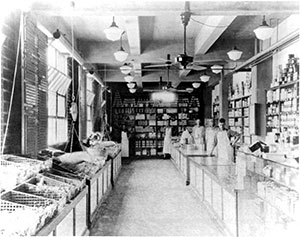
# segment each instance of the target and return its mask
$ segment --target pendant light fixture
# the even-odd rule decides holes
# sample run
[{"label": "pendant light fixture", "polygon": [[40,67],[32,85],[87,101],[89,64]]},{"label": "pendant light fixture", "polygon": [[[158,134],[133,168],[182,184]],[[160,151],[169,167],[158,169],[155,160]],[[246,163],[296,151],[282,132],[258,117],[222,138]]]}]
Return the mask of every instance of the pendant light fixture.
[{"label": "pendant light fixture", "polygon": [[124,65],[120,67],[121,72],[124,74],[128,75],[132,70],[133,69],[129,64],[125,63],[124,64]]},{"label": "pendant light fixture", "polygon": [[200,77],[201,81],[204,82],[208,82],[210,78],[210,76],[209,76],[205,73],[201,76]]},{"label": "pendant light fixture", "polygon": [[234,61],[239,60],[243,52],[239,50],[238,49],[235,45],[233,48],[233,49],[228,52],[227,53],[229,58]]},{"label": "pendant light fixture", "polygon": [[200,82],[195,82],[193,83],[192,84],[193,88],[197,89],[198,88],[200,87]]},{"label": "pendant light fixture", "polygon": [[[227,52],[228,57],[232,60],[235,61],[239,59],[240,59],[241,56],[243,52],[239,50],[235,45],[229,52]],[[234,39],[236,39],[236,31],[234,34]]]},{"label": "pendant light fixture", "polygon": [[122,46],[122,37],[125,32],[124,31],[121,35],[120,40],[120,49],[116,52],[114,54],[115,59],[120,62],[122,62],[126,60],[128,55],[127,51],[126,53]]},{"label": "pendant light fixture", "polygon": [[189,93],[193,92],[193,88],[186,88],[186,91]]},{"label": "pendant light fixture", "polygon": [[216,74],[220,73],[222,71],[223,67],[224,66],[217,65],[213,65],[211,68],[212,72]]},{"label": "pendant light fixture", "polygon": [[256,36],[259,40],[265,40],[271,37],[273,33],[273,28],[268,25],[265,19],[265,16],[263,16],[262,24],[254,30],[254,32]]},{"label": "pendant light fixture", "polygon": [[134,77],[129,73],[128,75],[124,77],[124,78],[127,83],[131,83],[134,79]]},{"label": "pendant light fixture", "polygon": [[104,30],[104,32],[107,38],[108,39],[112,41],[116,41],[116,40],[120,39],[121,35],[124,31],[125,30],[120,29],[116,24],[114,20],[114,16],[113,18],[113,21],[110,27]]},{"label": "pendant light fixture", "polygon": [[130,93],[135,93],[136,92],[136,88],[131,88],[129,89]]},{"label": "pendant light fixture", "polygon": [[135,83],[131,82],[129,83],[127,83],[127,87],[130,89],[133,89],[135,87]]}]

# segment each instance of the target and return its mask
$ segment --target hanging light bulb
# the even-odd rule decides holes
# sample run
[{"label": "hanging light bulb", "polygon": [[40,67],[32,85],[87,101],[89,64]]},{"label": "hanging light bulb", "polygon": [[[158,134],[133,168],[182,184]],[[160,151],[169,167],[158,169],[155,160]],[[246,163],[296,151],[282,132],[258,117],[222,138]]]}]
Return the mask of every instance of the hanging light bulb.
[{"label": "hanging light bulb", "polygon": [[261,40],[265,40],[271,37],[273,32],[273,28],[272,28],[266,23],[265,16],[263,16],[263,20],[261,25],[254,30],[254,32],[257,38]]},{"label": "hanging light bulb", "polygon": [[125,31],[121,29],[116,25],[116,24],[114,20],[114,16],[113,18],[113,21],[110,27],[104,30],[104,32],[107,38],[108,39],[112,41],[116,41],[116,40],[120,39],[121,34]]},{"label": "hanging light bulb", "polygon": [[238,50],[236,46],[234,46],[233,49],[228,52],[227,51],[228,56],[231,60],[235,61],[239,59],[240,59],[241,56],[243,52],[239,50]]},{"label": "hanging light bulb", "polygon": [[200,77],[201,81],[204,82],[208,82],[210,78],[210,76],[209,76],[205,73],[201,76]]},{"label": "hanging light bulb", "polygon": [[128,74],[128,75],[124,77],[124,78],[127,83],[131,83],[134,79],[134,77],[130,74]]},{"label": "hanging light bulb", "polygon": [[196,82],[192,83],[192,86],[196,89],[200,87],[200,82]]},{"label": "hanging light bulb", "polygon": [[129,89],[130,93],[135,93],[136,91],[136,89],[135,88],[131,88]]},{"label": "hanging light bulb", "polygon": [[127,75],[128,74],[132,71],[132,67],[130,66],[126,63],[124,65],[120,67],[120,69],[122,73]]},{"label": "hanging light bulb", "polygon": [[133,89],[135,87],[135,83],[131,82],[129,83],[127,83],[127,87],[131,89]]},{"label": "hanging light bulb", "polygon": [[221,72],[223,68],[223,66],[217,65],[213,65],[211,68],[213,73],[217,74]]},{"label": "hanging light bulb", "polygon": [[127,59],[128,53],[126,53],[122,46],[122,36],[124,33],[124,31],[121,35],[120,40],[120,49],[116,52],[114,54],[115,59],[120,62],[125,61]]}]

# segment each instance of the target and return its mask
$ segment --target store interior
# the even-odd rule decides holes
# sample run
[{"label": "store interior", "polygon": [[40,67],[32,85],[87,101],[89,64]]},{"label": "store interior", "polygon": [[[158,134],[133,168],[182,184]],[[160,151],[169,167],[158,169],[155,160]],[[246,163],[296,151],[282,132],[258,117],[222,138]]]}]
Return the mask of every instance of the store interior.
[{"label": "store interior", "polygon": [[[1,221],[6,224],[0,228],[0,235],[37,236],[121,235],[136,236],[146,235],[157,236],[168,235],[195,236],[293,236],[299,222],[299,189],[300,185],[299,166],[299,1],[115,1],[77,0],[71,1],[43,0],[15,1],[1,7],[1,141]],[[220,133],[224,118],[229,150],[222,150]],[[197,120],[203,132],[203,140],[199,146],[195,133]],[[27,215],[33,215],[32,220],[26,221]],[[185,137],[185,132],[191,135],[191,140]]]}]

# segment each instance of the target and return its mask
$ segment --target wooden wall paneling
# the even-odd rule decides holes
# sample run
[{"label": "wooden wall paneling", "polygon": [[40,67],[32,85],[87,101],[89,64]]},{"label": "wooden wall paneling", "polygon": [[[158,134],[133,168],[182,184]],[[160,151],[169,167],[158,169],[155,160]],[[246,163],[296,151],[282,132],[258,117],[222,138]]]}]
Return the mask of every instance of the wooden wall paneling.
[{"label": "wooden wall paneling", "polygon": [[24,24],[24,86],[25,93],[24,104],[24,117],[26,126],[25,129],[25,145],[24,152],[28,154],[36,154],[38,149],[37,140],[38,134],[38,130],[36,129],[38,120],[37,121],[38,109],[38,78],[37,74],[38,70],[38,61],[36,57],[37,53],[37,34],[36,36],[37,28],[35,22],[28,16],[26,16]]},{"label": "wooden wall paneling", "polygon": [[[4,20],[2,26],[2,32],[5,34],[6,38],[2,45],[1,60],[1,140],[1,150],[3,145],[4,147],[3,153],[21,153],[22,134],[21,111],[22,111],[21,94],[21,52],[20,48],[18,49],[18,41],[20,37],[19,33],[20,21],[20,11],[14,11],[9,14]],[[17,65],[17,71],[15,83],[15,88],[14,93],[12,90],[15,66]],[[10,119],[8,124],[8,113],[9,111],[10,101],[13,92],[13,99]],[[5,144],[3,144],[4,140],[4,135],[7,125],[8,129]],[[19,50],[19,57],[17,62],[17,58],[16,60],[18,50]]]},{"label": "wooden wall paneling", "polygon": [[47,70],[47,40],[48,42],[47,36],[37,29],[38,31],[38,55],[39,59],[38,70],[38,150],[40,150],[47,147],[47,141],[48,121],[48,117],[47,94],[48,89]]}]

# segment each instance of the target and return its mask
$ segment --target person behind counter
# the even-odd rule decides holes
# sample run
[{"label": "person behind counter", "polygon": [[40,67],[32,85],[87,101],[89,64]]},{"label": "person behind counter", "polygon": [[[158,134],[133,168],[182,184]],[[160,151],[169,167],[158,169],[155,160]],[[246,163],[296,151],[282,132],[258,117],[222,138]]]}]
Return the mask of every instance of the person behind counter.
[{"label": "person behind counter", "polygon": [[170,158],[171,148],[171,143],[172,129],[170,125],[170,121],[168,119],[166,122],[165,134],[164,138],[163,149],[164,159],[168,159]]},{"label": "person behind counter", "polygon": [[194,138],[192,137],[191,133],[190,133],[192,129],[189,127],[185,127],[185,129],[182,134],[180,140],[180,144],[192,144],[194,142]]},{"label": "person behind counter", "polygon": [[194,139],[195,145],[197,145],[200,149],[205,150],[205,130],[204,126],[200,125],[201,123],[200,119],[198,119],[197,118],[196,123],[192,130],[192,135]]},{"label": "person behind counter", "polygon": [[[206,147],[206,151],[208,152],[212,151],[212,150],[214,146],[215,140],[216,130],[213,126],[213,122],[212,119],[207,119],[205,125],[205,137]],[[215,152],[216,154],[216,149]]]},{"label": "person behind counter", "polygon": [[124,125],[122,126],[121,137],[121,156],[124,157],[128,158],[129,156],[129,141],[126,129],[126,126]]},{"label": "person behind counter", "polygon": [[[233,149],[233,145],[239,140],[240,136],[240,134],[234,131],[225,128],[225,121],[224,117],[219,119],[218,128],[215,136],[214,143],[214,144],[211,151],[210,150],[210,155],[212,155],[215,147],[217,147],[217,149],[218,159],[220,159],[224,161],[233,161],[234,155]],[[231,141],[232,137],[233,139],[232,143]]]}]

